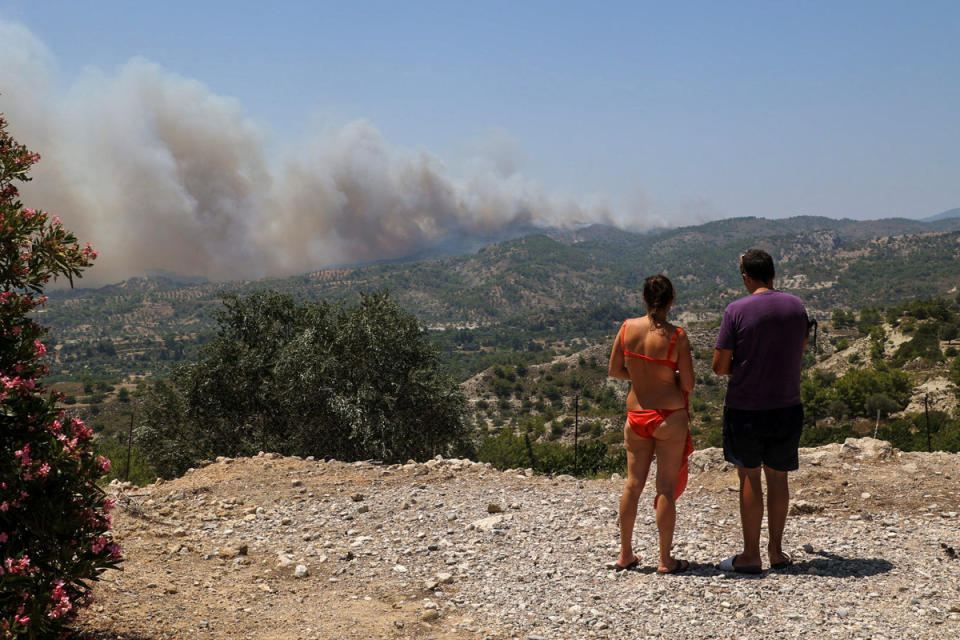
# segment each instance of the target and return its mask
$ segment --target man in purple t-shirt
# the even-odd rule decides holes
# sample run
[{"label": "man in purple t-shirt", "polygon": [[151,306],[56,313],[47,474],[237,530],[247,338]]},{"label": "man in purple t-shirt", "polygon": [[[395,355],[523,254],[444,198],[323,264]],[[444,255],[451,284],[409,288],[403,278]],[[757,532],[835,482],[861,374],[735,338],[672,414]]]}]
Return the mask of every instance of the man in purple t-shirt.
[{"label": "man in purple t-shirt", "polygon": [[723,415],[723,446],[725,459],[737,466],[740,483],[740,509],[744,541],[744,551],[719,563],[720,570],[742,573],[761,573],[762,565],[759,543],[764,509],[761,468],[767,484],[768,533],[768,557],[771,568],[779,569],[791,565],[792,559],[782,548],[782,540],[789,503],[788,472],[798,469],[798,449],[803,419],[800,390],[801,362],[807,338],[808,318],[800,298],[772,289],[775,272],[772,257],[763,250],[751,249],[740,258],[740,270],[749,295],[727,305],[715,347],[713,372],[729,376]]}]

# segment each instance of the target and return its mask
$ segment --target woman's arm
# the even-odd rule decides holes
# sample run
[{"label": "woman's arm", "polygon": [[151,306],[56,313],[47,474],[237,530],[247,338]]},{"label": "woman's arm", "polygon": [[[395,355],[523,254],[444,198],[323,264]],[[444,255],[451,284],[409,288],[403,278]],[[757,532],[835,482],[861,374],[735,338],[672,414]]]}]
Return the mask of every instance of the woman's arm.
[{"label": "woman's arm", "polygon": [[617,334],[611,353],[609,362],[608,375],[611,377],[621,379],[630,379],[630,374],[626,367],[623,351],[623,341],[624,325]]},{"label": "woman's arm", "polygon": [[691,349],[688,337],[684,330],[677,341],[678,351],[677,369],[679,374],[678,384],[683,392],[688,393],[695,387],[695,378],[692,361]]}]

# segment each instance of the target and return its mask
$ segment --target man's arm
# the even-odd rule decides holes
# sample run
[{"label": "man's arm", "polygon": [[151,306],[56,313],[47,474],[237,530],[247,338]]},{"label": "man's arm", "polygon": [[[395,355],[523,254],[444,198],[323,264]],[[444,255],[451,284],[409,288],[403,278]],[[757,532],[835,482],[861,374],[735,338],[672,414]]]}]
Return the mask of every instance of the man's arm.
[{"label": "man's arm", "polygon": [[731,374],[732,370],[733,349],[715,349],[712,365],[712,369],[715,374],[727,376]]}]

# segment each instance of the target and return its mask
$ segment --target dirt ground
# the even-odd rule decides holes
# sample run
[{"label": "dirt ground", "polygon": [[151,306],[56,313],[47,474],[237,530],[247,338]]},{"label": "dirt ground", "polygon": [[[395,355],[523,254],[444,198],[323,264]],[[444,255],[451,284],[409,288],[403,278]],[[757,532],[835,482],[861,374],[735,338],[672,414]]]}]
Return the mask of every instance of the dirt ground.
[{"label": "dirt ground", "polygon": [[[110,489],[119,496],[114,529],[125,554],[122,571],[105,572],[95,589],[95,602],[81,616],[80,630],[95,640],[151,640],[191,638],[305,640],[315,638],[448,638],[477,637],[507,637],[488,616],[435,615],[423,604],[435,596],[436,587],[409,580],[396,568],[365,577],[348,568],[355,547],[346,544],[356,534],[342,505],[362,513],[364,496],[394,494],[414,484],[436,490],[448,497],[480,493],[522,482],[517,471],[473,473],[413,465],[392,472],[370,464],[325,463],[267,455],[254,458],[221,461],[193,471],[179,479],[142,488]],[[896,454],[872,460],[837,457],[839,445],[805,452],[801,469],[791,476],[794,501],[823,517],[845,520],[862,513],[864,520],[879,512],[954,518],[960,502],[960,457],[954,454]],[[690,491],[711,494],[727,517],[735,517],[737,483],[734,471],[720,469],[715,449],[707,468],[691,477]],[[527,479],[527,491],[541,492],[544,500],[565,495],[566,487],[583,481],[563,477]],[[314,551],[308,577],[295,577],[295,561],[308,547]],[[398,527],[392,534],[399,547],[417,544],[409,533]],[[585,482],[609,485],[612,506],[622,482],[604,479]],[[456,596],[458,584],[442,586],[444,599]],[[395,525],[389,518],[376,524],[376,530],[388,530]],[[337,511],[318,512],[319,503],[335,503]]]}]

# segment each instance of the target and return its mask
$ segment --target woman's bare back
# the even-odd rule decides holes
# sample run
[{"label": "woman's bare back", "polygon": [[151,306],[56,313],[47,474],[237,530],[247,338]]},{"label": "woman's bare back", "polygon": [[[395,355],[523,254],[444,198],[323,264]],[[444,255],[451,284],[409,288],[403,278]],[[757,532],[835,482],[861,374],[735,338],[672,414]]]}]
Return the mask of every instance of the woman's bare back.
[{"label": "woman's bare back", "polygon": [[648,316],[626,320],[618,336],[611,357],[611,371],[615,370],[615,360],[621,360],[623,369],[630,375],[631,387],[627,400],[627,409],[678,409],[686,406],[685,392],[693,388],[693,372],[689,343],[684,332],[666,321],[655,322]]}]

